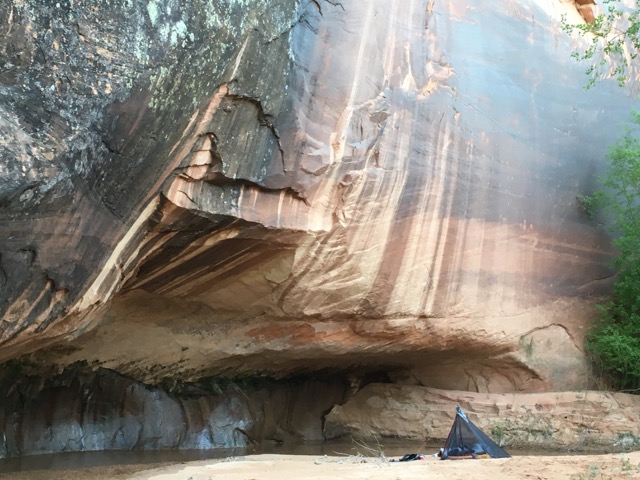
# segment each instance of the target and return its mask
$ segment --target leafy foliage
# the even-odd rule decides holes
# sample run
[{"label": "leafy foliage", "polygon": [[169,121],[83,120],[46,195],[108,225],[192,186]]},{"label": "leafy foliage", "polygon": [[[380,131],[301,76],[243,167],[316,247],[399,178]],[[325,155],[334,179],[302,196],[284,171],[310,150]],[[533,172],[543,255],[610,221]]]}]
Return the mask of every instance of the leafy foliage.
[{"label": "leafy foliage", "polygon": [[640,389],[640,114],[636,113],[632,117],[632,123],[624,135],[609,151],[610,168],[603,180],[603,187],[590,199],[608,213],[615,238],[614,242],[619,251],[616,263],[618,274],[611,301],[599,307],[602,322],[587,337],[587,349],[600,360],[603,370],[610,375],[615,387],[626,389]]},{"label": "leafy foliage", "polygon": [[615,78],[621,86],[626,83],[633,69],[633,64],[640,50],[640,7],[636,6],[631,8],[627,7],[619,0],[602,0],[598,2],[603,10],[592,23],[569,24],[564,16],[562,24],[563,30],[569,33],[576,32],[590,40],[589,46],[581,51],[574,51],[571,56],[580,61],[589,61],[589,66],[585,72],[589,78],[587,88],[594,86],[601,79],[611,77]]}]

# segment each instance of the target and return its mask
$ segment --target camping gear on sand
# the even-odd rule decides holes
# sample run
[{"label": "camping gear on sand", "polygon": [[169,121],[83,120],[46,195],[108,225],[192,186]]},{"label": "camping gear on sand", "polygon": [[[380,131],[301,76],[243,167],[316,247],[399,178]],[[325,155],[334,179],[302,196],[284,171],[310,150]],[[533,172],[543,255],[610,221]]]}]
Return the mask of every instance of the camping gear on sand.
[{"label": "camping gear on sand", "polygon": [[391,460],[391,462],[402,462],[418,460],[422,460],[426,457],[422,454],[418,454],[415,453],[411,454],[407,454],[402,457],[398,459]]},{"label": "camping gear on sand", "polygon": [[447,459],[495,458],[508,458],[511,456],[468,419],[462,410],[458,405],[455,419],[444,446],[441,450],[438,455],[442,460]]}]

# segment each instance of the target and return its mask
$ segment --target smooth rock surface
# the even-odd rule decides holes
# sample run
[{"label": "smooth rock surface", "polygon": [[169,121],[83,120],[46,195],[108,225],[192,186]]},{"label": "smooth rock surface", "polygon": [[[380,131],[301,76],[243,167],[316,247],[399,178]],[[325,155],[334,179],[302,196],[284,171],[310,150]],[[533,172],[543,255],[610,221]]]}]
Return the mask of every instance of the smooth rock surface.
[{"label": "smooth rock surface", "polygon": [[340,382],[326,378],[301,380],[250,386],[227,383],[225,388],[213,381],[192,387],[190,391],[169,392],[165,389],[147,386],[105,370],[68,373],[43,380],[23,375],[12,387],[2,386],[3,403],[0,407],[0,429],[3,433],[0,449],[0,458],[22,455],[81,451],[190,449],[201,450],[286,444],[290,445],[323,441],[322,417],[333,405],[344,401],[347,387]]}]

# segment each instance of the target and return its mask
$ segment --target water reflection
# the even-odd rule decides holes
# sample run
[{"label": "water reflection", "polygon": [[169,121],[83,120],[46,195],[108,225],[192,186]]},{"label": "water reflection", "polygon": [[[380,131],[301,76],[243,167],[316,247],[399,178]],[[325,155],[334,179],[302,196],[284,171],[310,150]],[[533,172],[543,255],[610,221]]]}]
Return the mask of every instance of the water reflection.
[{"label": "water reflection", "polygon": [[245,455],[246,451],[242,449],[216,449],[214,450],[170,450],[148,451],[108,451],[86,452],[71,452],[35,455],[28,455],[0,460],[0,473],[37,470],[58,470],[77,469],[116,465],[178,463],[190,461],[224,458],[234,456]]},{"label": "water reflection", "polygon": [[[421,445],[409,445],[405,442],[401,443],[387,443],[380,445],[349,442],[327,442],[314,444],[284,445],[269,444],[245,448],[200,450],[112,451],[84,452],[72,452],[23,456],[4,459],[0,459],[0,473],[39,470],[56,470],[77,469],[116,465],[148,464],[150,467],[155,464],[173,463],[224,458],[266,453],[294,455],[350,455],[379,456],[382,452],[388,457],[398,456],[418,451]],[[421,453],[429,454],[438,450],[437,446],[422,446]]]},{"label": "water reflection", "polygon": [[[173,464],[192,461],[217,459],[257,454],[310,455],[351,456],[360,455],[370,457],[378,457],[382,454],[389,459],[403,456],[408,453],[435,454],[441,445],[388,441],[376,444],[352,441],[284,445],[268,444],[245,448],[240,448],[201,450],[110,451],[57,453],[53,454],[29,455],[4,459],[0,459],[0,474],[7,473],[40,470],[70,470],[119,465],[147,465],[151,468],[163,464]],[[507,449],[512,456],[527,455],[568,455],[602,453],[611,453],[603,451],[571,451],[564,449],[551,451],[547,450],[521,450]]]}]

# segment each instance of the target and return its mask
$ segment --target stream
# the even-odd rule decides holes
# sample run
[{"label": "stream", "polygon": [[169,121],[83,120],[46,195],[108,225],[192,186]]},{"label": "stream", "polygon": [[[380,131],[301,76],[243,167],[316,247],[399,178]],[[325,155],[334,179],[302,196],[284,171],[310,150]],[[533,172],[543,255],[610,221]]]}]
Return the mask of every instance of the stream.
[{"label": "stream", "polygon": [[[335,441],[313,444],[287,445],[267,445],[259,447],[235,448],[224,448],[205,450],[139,450],[115,451],[76,452],[30,455],[0,459],[0,474],[41,470],[71,470],[120,465],[148,465],[148,469],[159,465],[260,454],[354,456],[379,457],[381,452],[389,459],[398,458],[408,453],[435,454],[440,448],[440,444],[419,445],[412,443],[386,440],[379,445],[363,444],[357,442]],[[511,455],[574,455],[612,452],[598,451],[538,450],[529,449],[521,450],[507,449]]]}]

